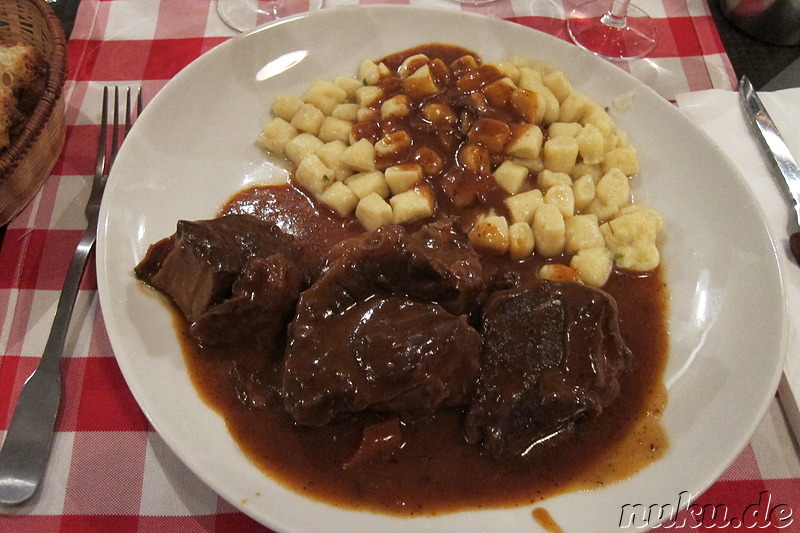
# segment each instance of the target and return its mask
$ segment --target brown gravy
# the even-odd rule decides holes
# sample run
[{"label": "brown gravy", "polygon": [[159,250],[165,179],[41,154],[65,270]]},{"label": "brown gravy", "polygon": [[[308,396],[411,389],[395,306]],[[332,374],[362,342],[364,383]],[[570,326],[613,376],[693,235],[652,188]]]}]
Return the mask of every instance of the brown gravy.
[{"label": "brown gravy", "polygon": [[[272,478],[302,494],[337,505],[399,515],[429,515],[470,508],[483,508],[529,504],[559,493],[599,487],[628,477],[663,455],[668,441],[658,419],[666,404],[666,392],[661,380],[667,356],[666,307],[667,293],[660,268],[643,276],[615,271],[604,289],[618,300],[621,332],[636,358],[634,370],[621,378],[621,397],[597,419],[581,422],[575,430],[541,445],[526,457],[500,461],[481,455],[480,447],[467,445],[461,432],[462,409],[452,409],[405,427],[406,446],[387,459],[344,468],[358,446],[366,421],[342,423],[322,428],[299,428],[285,411],[278,394],[266,394],[256,402],[241,400],[231,373],[235,365],[246,367],[266,358],[248,345],[233,345],[217,351],[195,346],[183,318],[175,318],[182,335],[185,358],[194,383],[204,400],[224,417],[231,435],[254,463]],[[220,214],[246,212],[283,221],[291,232],[314,227],[314,241],[320,251],[343,237],[360,232],[361,228],[314,206],[302,192],[288,185],[246,189],[233,198]],[[520,272],[531,276],[542,263],[532,258],[517,265]],[[280,386],[279,357],[272,357],[274,371],[264,374],[275,378],[271,391]]]},{"label": "brown gravy", "polygon": [[541,507],[537,507],[532,510],[532,515],[535,521],[544,529],[549,533],[564,533],[563,529],[558,525],[548,511]]}]

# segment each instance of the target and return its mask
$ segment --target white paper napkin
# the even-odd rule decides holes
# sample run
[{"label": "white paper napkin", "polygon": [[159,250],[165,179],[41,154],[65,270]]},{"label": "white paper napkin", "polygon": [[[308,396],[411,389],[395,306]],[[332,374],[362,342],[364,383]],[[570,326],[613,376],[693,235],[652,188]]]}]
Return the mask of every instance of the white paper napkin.
[{"label": "white paper napkin", "polygon": [[[788,239],[790,233],[799,230],[793,209],[784,185],[773,178],[768,165],[761,153],[741,110],[736,91],[709,90],[676,95],[677,104],[697,125],[704,129],[740,170],[762,208],[768,226],[776,245],[787,291],[789,322],[787,359],[779,388],[780,399],[796,437],[800,440],[800,267],[790,254]],[[797,120],[800,115],[800,87],[773,92],[760,92],[759,95],[796,159],[800,162],[800,124]],[[758,354],[753,354],[752,365],[758,365]]]}]

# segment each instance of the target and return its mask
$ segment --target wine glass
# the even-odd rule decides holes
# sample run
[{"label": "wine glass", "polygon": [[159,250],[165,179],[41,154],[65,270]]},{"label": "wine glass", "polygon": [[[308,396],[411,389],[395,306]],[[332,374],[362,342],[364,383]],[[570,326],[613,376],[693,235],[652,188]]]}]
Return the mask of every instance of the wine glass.
[{"label": "wine glass", "polygon": [[598,55],[611,60],[626,60],[644,57],[654,49],[658,38],[657,29],[653,20],[648,14],[628,0],[611,0],[610,6],[606,1],[592,0],[573,9],[567,18],[567,27],[572,40],[580,46]]},{"label": "wine glass", "polygon": [[[226,25],[236,31],[241,32],[249,31],[261,25],[278,19],[285,16],[306,10],[303,2],[294,0],[216,0],[216,9],[219,16]],[[323,0],[309,0],[307,10],[311,11],[322,7]]]}]

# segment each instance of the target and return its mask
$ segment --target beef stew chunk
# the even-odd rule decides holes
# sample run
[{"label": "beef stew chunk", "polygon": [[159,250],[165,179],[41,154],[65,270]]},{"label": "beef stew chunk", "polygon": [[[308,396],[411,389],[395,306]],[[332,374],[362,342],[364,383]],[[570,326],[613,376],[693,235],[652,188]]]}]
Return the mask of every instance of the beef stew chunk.
[{"label": "beef stew chunk", "polygon": [[281,254],[275,254],[266,258],[254,257],[247,262],[242,272],[233,284],[231,297],[216,305],[209,307],[190,327],[190,333],[204,345],[223,345],[244,337],[250,337],[253,342],[265,346],[272,346],[283,333],[288,322],[292,317],[302,284],[302,273],[298,265]]},{"label": "beef stew chunk", "polygon": [[[400,226],[387,226],[341,243],[331,251],[328,264],[319,279],[300,296],[295,317],[289,327],[283,379],[284,406],[299,424],[322,425],[352,413],[365,412],[388,412],[406,418],[425,416],[444,406],[465,404],[470,396],[479,371],[480,334],[468,324],[465,313],[477,309],[485,290],[480,261],[461,233],[448,224],[436,224],[411,236]],[[440,248],[431,248],[431,242],[436,242]]]},{"label": "beef stew chunk", "polygon": [[390,418],[368,426],[364,428],[359,446],[351,458],[342,466],[346,469],[351,468],[368,467],[379,461],[385,460],[402,448],[406,443],[403,431],[403,425],[399,418]]},{"label": "beef stew chunk", "polygon": [[[354,238],[344,240],[332,249],[328,257],[328,264],[320,279],[321,283],[333,286],[349,296],[344,301],[363,300],[375,293],[403,295],[417,301],[437,303],[449,312],[457,315],[474,313],[485,298],[486,286],[481,260],[462,231],[451,221],[430,223],[412,235],[401,225],[388,225]],[[341,298],[336,297],[331,300],[340,302]]]},{"label": "beef stew chunk", "polygon": [[[465,404],[470,397],[478,373],[481,341],[479,333],[467,324],[466,317],[449,314],[436,304],[415,302],[398,296],[383,297],[375,296],[347,308],[341,314],[311,317],[300,311],[292,325],[285,361],[282,390],[287,411],[302,425],[321,426],[353,413],[370,412],[389,413],[409,419],[432,414],[440,407]],[[301,309],[303,299],[309,296],[307,290],[301,297]]]},{"label": "beef stew chunk", "polygon": [[570,427],[582,417],[599,415],[619,394],[618,375],[632,365],[632,356],[619,333],[616,304],[612,297],[602,291],[576,283],[533,280],[518,288],[494,292],[488,298],[482,311],[481,324],[484,346],[481,373],[474,398],[468,409],[465,425],[467,440],[472,443],[482,443],[486,451],[493,456],[523,455],[533,446]]},{"label": "beef stew chunk", "polygon": [[[278,329],[283,327],[292,311],[305,276],[299,259],[301,255],[293,237],[285,233],[276,225],[249,215],[228,215],[214,219],[198,221],[178,221],[176,234],[152,245],[141,262],[134,268],[137,277],[170,297],[192,326],[191,330],[201,342],[220,343],[243,331],[244,326],[256,328],[253,333],[267,321],[266,327],[275,329],[271,320],[282,316]],[[229,326],[236,327],[225,335],[224,330]]]}]

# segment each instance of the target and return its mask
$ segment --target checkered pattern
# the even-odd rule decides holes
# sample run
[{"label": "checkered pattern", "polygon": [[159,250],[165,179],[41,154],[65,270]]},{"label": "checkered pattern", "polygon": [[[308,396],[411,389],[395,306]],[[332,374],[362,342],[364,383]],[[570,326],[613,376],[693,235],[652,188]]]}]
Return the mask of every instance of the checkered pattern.
[{"label": "checkered pattern", "polygon": [[[216,16],[212,0],[82,0],[69,47],[69,73],[66,91],[68,132],[63,154],[39,195],[9,226],[0,254],[0,435],[4,435],[22,383],[35,367],[48,333],[67,266],[85,223],[82,212],[88,194],[93,167],[101,87],[106,83],[141,84],[147,100],[189,62],[234,34]],[[0,510],[0,532],[215,531],[268,531],[216,495],[178,460],[155,433],[131,395],[115,362],[95,295],[95,273],[91,264],[84,278],[63,363],[65,391],[52,456],[41,492],[26,506]],[[637,0],[640,5],[657,18],[661,39],[651,59],[620,65],[669,99],[682,91],[734,87],[734,75],[704,0]],[[778,407],[774,404],[750,444],[722,477],[696,503],[725,504],[733,511],[756,502],[761,491],[769,489],[775,502],[800,503],[800,467]],[[536,28],[566,39],[563,13],[574,6],[537,0],[502,0],[481,8],[466,8],[448,0],[409,0],[412,4],[476,11]],[[356,3],[360,0],[326,0],[326,7]],[[292,0],[292,10],[303,11],[307,0]],[[690,518],[680,531],[697,530]]]}]

